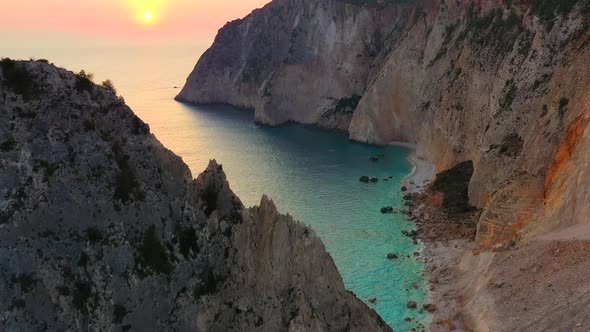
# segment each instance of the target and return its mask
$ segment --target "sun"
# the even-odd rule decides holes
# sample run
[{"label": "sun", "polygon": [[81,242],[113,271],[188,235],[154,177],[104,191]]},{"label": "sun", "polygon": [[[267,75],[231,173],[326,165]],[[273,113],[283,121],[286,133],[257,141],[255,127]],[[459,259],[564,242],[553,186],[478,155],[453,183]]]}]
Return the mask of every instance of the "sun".
[{"label": "sun", "polygon": [[143,19],[146,21],[151,21],[153,17],[151,12],[146,11],[146,12],[143,13]]}]

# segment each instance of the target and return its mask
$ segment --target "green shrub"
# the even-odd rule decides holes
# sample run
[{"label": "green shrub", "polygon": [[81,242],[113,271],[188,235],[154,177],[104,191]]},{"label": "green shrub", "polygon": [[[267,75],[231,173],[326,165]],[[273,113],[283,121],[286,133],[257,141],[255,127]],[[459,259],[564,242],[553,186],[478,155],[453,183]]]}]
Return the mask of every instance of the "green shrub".
[{"label": "green shrub", "polygon": [[96,243],[100,242],[103,238],[103,234],[102,233],[98,228],[94,227],[91,227],[86,230],[87,235],[87,239],[92,243]]},{"label": "green shrub", "polygon": [[7,87],[17,94],[22,96],[25,101],[38,97],[39,93],[39,88],[23,64],[17,62],[8,58],[3,58],[0,62],[0,67],[2,70],[2,74],[6,83]]},{"label": "green shrub", "polygon": [[86,253],[83,252],[80,256],[79,259],[77,263],[79,267],[86,267],[88,263],[90,258],[89,257]]},{"label": "green shrub", "polygon": [[338,102],[335,107],[335,112],[340,113],[353,113],[356,109],[362,97],[362,96],[355,94],[354,93],[351,97],[347,97],[341,98]]},{"label": "green shrub", "polygon": [[196,297],[200,296],[204,294],[210,294],[215,293],[224,282],[226,278],[224,276],[218,275],[213,271],[213,267],[208,266],[206,269],[201,272],[200,277],[201,281],[199,285],[195,290],[195,295]]},{"label": "green shrub", "polygon": [[88,301],[92,295],[92,284],[89,282],[81,281],[77,281],[74,286],[73,295],[73,303],[76,309],[85,315],[88,314]]},{"label": "green shrub", "polygon": [[531,7],[531,13],[539,18],[539,19],[546,29],[546,30],[550,30],[553,28],[557,16],[566,16],[572,11],[576,4],[581,1],[571,0],[532,0]]},{"label": "green shrub", "polygon": [[14,140],[10,139],[0,144],[0,151],[5,152],[13,151],[16,146],[16,142]]},{"label": "green shrub", "polygon": [[520,39],[520,46],[519,53],[528,53],[532,39],[532,34],[522,25],[522,17],[518,16],[513,7],[506,18],[500,8],[494,9],[484,16],[478,17],[475,10],[475,4],[469,8],[467,26],[461,33],[457,40],[462,40],[470,36],[470,41],[475,45],[478,50],[491,49],[499,60],[511,52],[516,42]]},{"label": "green shrub", "polygon": [[66,286],[62,285],[58,285],[57,287],[56,285],[56,290],[57,290],[59,295],[64,296],[69,296],[70,294],[70,289]]},{"label": "green shrub", "polygon": [[114,305],[113,316],[113,322],[116,324],[121,324],[124,318],[127,314],[128,312],[124,305],[116,304]]},{"label": "green shrub", "polygon": [[59,165],[57,164],[51,163],[45,160],[35,160],[36,163],[33,169],[36,173],[42,169],[44,170],[44,177],[45,181],[48,181],[51,176],[58,170],[59,170]]},{"label": "green shrub", "polygon": [[114,196],[115,200],[120,200],[125,203],[132,200],[143,200],[145,197],[140,189],[133,170],[128,163],[129,158],[123,151],[121,145],[117,142],[111,147],[116,161],[119,167],[120,172],[116,180],[116,186]]},{"label": "green shrub", "polygon": [[516,96],[517,88],[513,79],[510,79],[505,82],[505,85],[503,89],[503,95],[501,99],[500,97],[499,104],[501,111],[504,111],[510,109]]},{"label": "green shrub", "polygon": [[38,279],[35,278],[35,273],[24,273],[17,276],[16,275],[12,276],[12,283],[18,283],[22,292],[24,293],[28,293],[32,291],[35,287],[38,280]]},{"label": "green shrub", "polygon": [[84,132],[94,131],[96,128],[94,121],[90,120],[86,120],[83,122]]},{"label": "green shrub", "polygon": [[419,3],[415,0],[381,0],[383,1],[375,0],[340,0],[340,1],[358,6],[377,7],[385,7],[398,4],[406,4]]},{"label": "green shrub", "polygon": [[174,268],[171,262],[170,262],[165,248],[160,241],[156,233],[156,228],[152,224],[144,234],[142,245],[139,247],[137,261],[139,270],[144,273],[149,275],[154,274],[168,274],[172,272]]},{"label": "green shrub", "polygon": [[517,133],[513,133],[504,137],[501,144],[494,144],[490,146],[490,151],[497,151],[499,155],[511,157],[516,157],[521,153],[523,146],[523,140]]},{"label": "green shrub", "polygon": [[101,83],[101,86],[110,91],[116,96],[117,95],[117,91],[115,87],[113,82],[109,79],[107,79],[107,80]]},{"label": "green shrub", "polygon": [[77,91],[81,92],[85,91],[90,92],[92,92],[94,88],[93,78],[93,74],[87,73],[83,70],[82,70],[77,74],[76,75],[76,80],[75,87]]},{"label": "green shrub", "polygon": [[198,240],[196,232],[192,227],[180,230],[178,235],[180,251],[183,256],[187,259],[189,258],[191,253],[196,254],[199,252],[198,244],[197,240]]}]

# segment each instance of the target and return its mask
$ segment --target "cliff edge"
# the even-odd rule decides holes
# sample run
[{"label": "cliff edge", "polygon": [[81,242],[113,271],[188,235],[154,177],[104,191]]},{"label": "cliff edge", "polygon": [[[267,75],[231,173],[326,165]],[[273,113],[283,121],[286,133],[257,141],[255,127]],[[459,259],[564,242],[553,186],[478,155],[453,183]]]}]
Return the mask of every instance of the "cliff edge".
[{"label": "cliff edge", "polygon": [[42,61],[14,61],[5,59],[0,62],[0,295],[0,330],[80,330],[289,331],[392,331],[377,314],[346,290],[332,259],[313,230],[287,216],[279,214],[272,201],[263,196],[259,207],[246,209],[231,190],[220,165],[213,161],[195,180],[180,158],[162,146],[142,121],[110,89],[93,84],[87,75],[71,73]]}]

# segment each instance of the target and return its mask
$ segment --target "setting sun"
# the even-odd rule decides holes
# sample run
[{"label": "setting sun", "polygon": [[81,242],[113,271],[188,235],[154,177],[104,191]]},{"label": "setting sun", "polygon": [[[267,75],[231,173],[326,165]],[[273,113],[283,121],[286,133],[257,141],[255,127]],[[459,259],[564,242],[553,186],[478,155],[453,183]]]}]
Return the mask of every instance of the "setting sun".
[{"label": "setting sun", "polygon": [[143,19],[146,21],[150,21],[152,18],[152,13],[150,12],[144,12],[143,15]]}]

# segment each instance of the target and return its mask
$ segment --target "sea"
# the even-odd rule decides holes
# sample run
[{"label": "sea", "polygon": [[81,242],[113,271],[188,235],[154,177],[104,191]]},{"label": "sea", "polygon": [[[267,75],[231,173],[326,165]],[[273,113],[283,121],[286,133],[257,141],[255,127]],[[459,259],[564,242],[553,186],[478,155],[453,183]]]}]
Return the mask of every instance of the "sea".
[{"label": "sea", "polygon": [[[126,102],[166,147],[182,157],[195,176],[205,169],[211,158],[222,164],[232,189],[246,206],[257,205],[263,194],[268,194],[282,213],[288,213],[314,229],[333,258],[347,288],[376,311],[395,331],[408,331],[429,319],[427,314],[405,306],[410,299],[422,304],[428,297],[422,264],[414,255],[422,249],[402,234],[402,230],[411,230],[416,227],[401,214],[381,214],[380,207],[391,206],[397,209],[404,208],[399,182],[410,173],[412,167],[408,160],[410,150],[400,147],[376,147],[349,141],[345,134],[292,124],[274,128],[256,126],[253,112],[234,108],[226,105],[208,106],[185,105],[174,100],[200,56],[213,40],[205,39],[190,43],[154,43],[130,46],[126,45],[60,43],[45,43],[41,46],[5,44],[0,46],[0,57],[46,59],[55,64],[76,72],[83,70],[94,75],[94,82],[111,79]],[[378,183],[361,183],[358,178],[364,175],[379,178]],[[389,253],[396,253],[400,259],[386,259]],[[371,161],[369,157],[383,155],[378,162]]]}]

